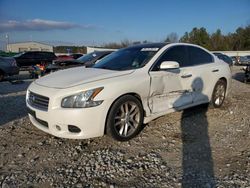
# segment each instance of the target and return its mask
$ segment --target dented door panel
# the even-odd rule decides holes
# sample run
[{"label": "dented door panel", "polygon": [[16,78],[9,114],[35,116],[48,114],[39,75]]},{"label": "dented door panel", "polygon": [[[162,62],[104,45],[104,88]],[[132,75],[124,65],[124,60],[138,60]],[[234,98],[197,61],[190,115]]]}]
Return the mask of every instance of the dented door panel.
[{"label": "dented door panel", "polygon": [[[151,83],[150,87],[150,91],[148,103],[151,113],[160,113],[168,110],[172,108],[178,108],[178,107],[187,105],[191,103],[192,103],[191,86],[191,84],[186,84],[181,77],[182,73],[184,72],[180,69],[176,69],[178,70],[168,71],[160,71],[150,72]],[[189,79],[191,78],[186,78]]]}]

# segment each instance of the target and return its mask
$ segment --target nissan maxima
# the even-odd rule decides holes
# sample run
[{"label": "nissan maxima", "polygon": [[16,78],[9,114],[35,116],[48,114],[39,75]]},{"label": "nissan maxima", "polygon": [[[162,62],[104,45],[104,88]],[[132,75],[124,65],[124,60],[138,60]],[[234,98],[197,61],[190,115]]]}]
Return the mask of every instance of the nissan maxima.
[{"label": "nissan maxima", "polygon": [[43,131],[58,137],[74,139],[84,139],[101,136],[106,134],[120,141],[126,141],[134,137],[140,132],[142,125],[147,123],[152,120],[171,112],[182,110],[190,107],[205,103],[209,103],[216,108],[221,107],[225,98],[230,90],[231,80],[231,72],[228,65],[207,50],[199,46],[185,43],[153,43],[132,46],[127,48],[121,49],[105,57],[91,68],[81,67],[73,68],[56,72],[36,80],[30,85],[27,91],[26,100],[30,120],[35,126]]}]

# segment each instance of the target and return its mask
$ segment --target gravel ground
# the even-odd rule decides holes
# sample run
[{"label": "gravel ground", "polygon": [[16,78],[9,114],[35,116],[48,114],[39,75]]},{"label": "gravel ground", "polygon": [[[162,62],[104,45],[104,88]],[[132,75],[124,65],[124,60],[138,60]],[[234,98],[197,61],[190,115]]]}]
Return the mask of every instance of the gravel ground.
[{"label": "gravel ground", "polygon": [[233,67],[232,91],[221,109],[213,109],[203,105],[180,112],[169,114],[150,122],[138,136],[129,142],[117,142],[106,136],[87,140],[72,140],[56,138],[35,128],[28,119],[25,107],[25,91],[32,80],[25,80],[20,84],[12,84],[6,81],[0,84],[0,185],[5,188],[10,187],[111,187],[203,187],[209,188],[216,187],[250,187],[250,89],[250,85],[241,82],[243,74],[239,67]]}]

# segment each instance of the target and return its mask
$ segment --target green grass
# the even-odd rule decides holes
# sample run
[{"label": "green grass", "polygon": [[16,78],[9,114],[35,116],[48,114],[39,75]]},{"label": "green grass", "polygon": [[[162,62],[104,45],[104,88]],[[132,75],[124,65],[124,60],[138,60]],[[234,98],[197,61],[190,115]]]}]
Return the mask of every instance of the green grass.
[{"label": "green grass", "polygon": [[0,56],[5,57],[11,57],[19,53],[12,52],[8,52],[0,51]]}]

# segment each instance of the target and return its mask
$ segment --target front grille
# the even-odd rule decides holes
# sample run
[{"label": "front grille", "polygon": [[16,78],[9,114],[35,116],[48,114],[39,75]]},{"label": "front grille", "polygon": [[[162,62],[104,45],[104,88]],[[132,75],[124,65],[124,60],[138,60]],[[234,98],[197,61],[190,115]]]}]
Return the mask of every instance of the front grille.
[{"label": "front grille", "polygon": [[37,108],[42,110],[46,110],[46,111],[48,110],[49,98],[32,92],[29,92],[28,101],[28,102],[32,107]]}]

